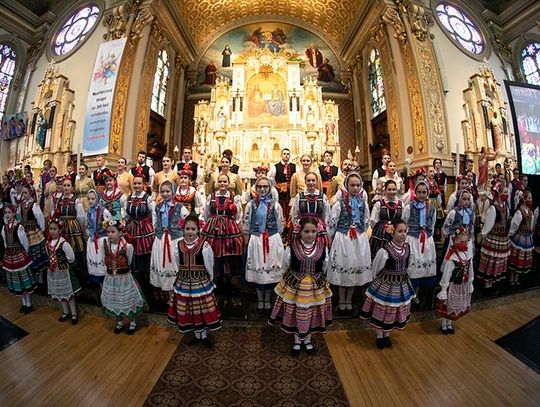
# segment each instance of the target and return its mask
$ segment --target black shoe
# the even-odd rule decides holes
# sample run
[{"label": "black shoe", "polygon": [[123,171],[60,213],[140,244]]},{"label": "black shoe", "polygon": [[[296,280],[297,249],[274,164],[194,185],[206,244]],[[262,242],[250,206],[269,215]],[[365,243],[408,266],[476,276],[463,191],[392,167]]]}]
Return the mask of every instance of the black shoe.
[{"label": "black shoe", "polygon": [[206,338],[201,339],[201,341],[204,346],[209,349],[213,348],[213,343],[210,339],[209,337],[204,337]]},{"label": "black shoe", "polygon": [[199,339],[194,336],[193,335],[190,339],[185,342],[187,346],[191,346],[190,347],[198,345],[200,341],[200,339]]},{"label": "black shoe", "polygon": [[455,334],[454,328],[452,326],[448,326],[450,327],[447,327],[448,334],[452,334],[451,335]]},{"label": "black shoe", "polygon": [[306,351],[309,355],[313,355],[316,354],[317,351],[313,344],[310,342],[306,343],[304,345]]},{"label": "black shoe", "polygon": [[75,315],[71,317],[71,321],[72,325],[77,325],[78,323],[78,317],[79,316]]},{"label": "black shoe", "polygon": [[383,337],[384,342],[384,346],[387,348],[391,348],[392,347],[392,343],[389,336],[385,336],[387,337]]},{"label": "black shoe", "polygon": [[376,340],[376,344],[377,348],[381,350],[385,348],[385,342],[383,337],[381,338],[377,338]]},{"label": "black shoe", "polygon": [[128,328],[127,333],[129,335],[133,335],[135,332],[137,328],[137,326],[131,326],[131,324]]},{"label": "black shoe", "polygon": [[353,308],[346,308],[346,316],[353,316],[354,312]]},{"label": "black shoe", "polygon": [[25,304],[24,306],[23,304],[19,310],[20,313],[25,313],[26,308]]},{"label": "black shoe", "polygon": [[447,327],[445,326],[446,327],[441,326],[440,331],[441,329],[442,334],[447,335],[449,334],[449,331]]},{"label": "black shoe", "polygon": [[31,306],[26,306],[24,311],[23,312],[24,314],[28,314],[32,312],[33,311],[33,307]]},{"label": "black shoe", "polygon": [[64,322],[69,318],[69,314],[62,314],[60,318],[57,320],[60,322]]},{"label": "black shoe", "polygon": [[169,315],[167,317],[167,322],[172,325],[177,325],[177,321],[173,316]]},{"label": "black shoe", "polygon": [[122,332],[124,327],[123,324],[121,327],[117,327],[119,326],[115,327],[115,328],[113,332],[115,333],[113,334],[118,334]]},{"label": "black shoe", "polygon": [[347,311],[346,309],[342,309],[338,307],[337,311],[337,315],[340,316],[345,316],[347,315]]},{"label": "black shoe", "polygon": [[300,344],[294,344],[292,347],[291,352],[292,356],[298,356],[300,354],[302,347],[302,345]]}]

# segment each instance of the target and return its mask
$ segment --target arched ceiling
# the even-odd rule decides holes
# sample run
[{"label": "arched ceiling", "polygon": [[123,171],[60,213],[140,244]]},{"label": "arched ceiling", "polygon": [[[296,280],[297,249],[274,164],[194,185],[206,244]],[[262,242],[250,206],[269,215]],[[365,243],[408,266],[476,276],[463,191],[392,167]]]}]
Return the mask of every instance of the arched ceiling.
[{"label": "arched ceiling", "polygon": [[356,13],[365,0],[272,0],[268,1],[240,0],[177,0],[186,24],[197,46],[202,49],[211,42],[217,32],[226,25],[237,20],[258,15],[272,15],[296,18],[318,27],[323,32],[328,35],[328,39],[335,44],[341,44],[351,24]]}]

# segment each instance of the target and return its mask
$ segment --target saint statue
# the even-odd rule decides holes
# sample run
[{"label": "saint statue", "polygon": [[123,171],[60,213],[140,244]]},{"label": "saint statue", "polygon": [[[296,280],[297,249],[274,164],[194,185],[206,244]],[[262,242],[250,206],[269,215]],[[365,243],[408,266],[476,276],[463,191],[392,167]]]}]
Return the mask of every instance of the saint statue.
[{"label": "saint statue", "polygon": [[306,116],[306,120],[307,128],[309,130],[314,130],[315,128],[315,113],[311,105],[310,106],[309,104],[308,109]]},{"label": "saint statue", "polygon": [[196,131],[198,138],[200,144],[204,143],[206,134],[207,124],[206,120],[205,120],[204,116],[201,115],[198,120],[197,123]]},{"label": "saint statue", "polygon": [[496,152],[500,150],[502,146],[503,140],[503,133],[501,124],[498,118],[498,113],[495,111],[491,120],[490,121],[490,125],[492,134],[494,149]]},{"label": "saint statue", "polygon": [[329,144],[334,144],[335,142],[335,133],[336,125],[334,121],[331,117],[332,116],[327,116],[327,121],[325,126],[326,138],[326,143]]},{"label": "saint statue", "polygon": [[232,51],[229,45],[226,45],[223,51],[222,52],[223,59],[222,60],[222,66],[223,68],[230,67],[231,63],[231,59]]},{"label": "saint statue", "polygon": [[224,110],[224,106],[220,106],[217,116],[217,119],[218,129],[223,130],[225,129],[226,123],[226,114]]},{"label": "saint statue", "polygon": [[47,123],[45,118],[43,114],[40,113],[38,117],[38,124],[39,122],[36,138],[36,142],[42,151],[43,149],[44,151],[46,138]]}]

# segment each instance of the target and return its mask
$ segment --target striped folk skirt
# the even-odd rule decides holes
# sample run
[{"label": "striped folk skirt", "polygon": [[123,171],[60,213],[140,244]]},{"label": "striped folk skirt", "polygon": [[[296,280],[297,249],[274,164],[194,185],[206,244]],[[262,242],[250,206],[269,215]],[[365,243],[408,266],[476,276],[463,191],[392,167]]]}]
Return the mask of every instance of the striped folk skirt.
[{"label": "striped folk skirt", "polygon": [[533,259],[534,246],[532,233],[520,233],[519,231],[511,238],[510,243],[511,251],[508,266],[508,270],[520,273],[527,273],[531,270]]},{"label": "striped folk skirt", "polygon": [[64,227],[63,234],[66,240],[71,246],[75,253],[84,252],[86,247],[86,243],[84,240],[82,228],[79,222],[75,217],[71,216],[67,216],[65,217],[61,217],[61,219],[64,223]]},{"label": "striped folk skirt", "polygon": [[470,284],[468,281],[460,284],[449,283],[446,300],[437,299],[436,306],[437,315],[443,318],[446,318],[454,321],[469,312],[471,303],[472,294],[470,288]]},{"label": "striped folk skirt", "polygon": [[506,278],[508,258],[510,254],[510,244],[508,234],[503,232],[504,233],[490,233],[483,239],[480,255],[480,262],[477,275],[479,279],[483,280],[486,282],[497,282]]},{"label": "striped folk skirt", "polygon": [[242,233],[239,226],[232,217],[224,216],[213,216],[208,221],[201,234],[204,236],[211,247],[216,258],[231,256],[242,256],[244,246]]},{"label": "striped folk skirt", "polygon": [[131,273],[124,274],[107,274],[104,279],[101,296],[101,301],[104,307],[104,311],[106,315],[114,318],[119,321],[125,319],[133,320],[138,316],[143,313],[146,306],[146,302],[139,285]]},{"label": "striped folk skirt", "polygon": [[296,288],[286,284],[285,279],[281,280],[276,287],[275,291],[277,298],[269,320],[270,325],[279,325],[284,332],[298,334],[300,338],[304,338],[309,334],[318,332],[325,333],[327,326],[332,325],[332,305],[331,301],[332,293],[327,282],[318,288],[316,280],[311,275],[307,275],[299,283]]},{"label": "striped folk skirt", "polygon": [[208,272],[204,271],[195,272],[193,276],[185,275],[178,278],[174,285],[175,301],[176,321],[178,326],[178,330],[182,333],[193,331],[201,331],[205,329],[212,331],[217,330],[221,328],[221,316],[214,293],[215,284],[208,279]]},{"label": "striped folk skirt", "polygon": [[58,269],[54,271],[48,270],[47,276],[48,286],[48,294],[54,299],[61,301],[68,301],[82,289],[70,266],[65,269]]},{"label": "striped folk skirt", "polygon": [[385,331],[391,331],[394,329],[404,329],[410,317],[411,302],[416,296],[408,275],[404,274],[387,273],[383,270],[369,286],[366,291],[366,298],[360,313],[360,318],[369,320],[370,325],[378,329]]},{"label": "striped folk skirt", "polygon": [[152,224],[151,217],[140,219],[130,219],[127,223],[124,233],[129,242],[133,245],[135,256],[151,253],[153,243],[155,238],[154,233],[154,229]]},{"label": "striped folk skirt", "polygon": [[49,258],[46,249],[44,236],[38,224],[34,222],[24,224],[25,231],[28,239],[29,247],[29,254],[32,259],[31,269],[35,273],[39,273],[45,270],[48,264]]},{"label": "striped folk skirt", "polygon": [[7,281],[7,285],[10,292],[15,295],[20,296],[24,294],[31,294],[37,287],[37,283],[35,277],[30,268],[32,260],[29,254],[25,251],[23,247],[8,247],[5,249],[5,253],[3,261],[3,268],[5,272]]}]

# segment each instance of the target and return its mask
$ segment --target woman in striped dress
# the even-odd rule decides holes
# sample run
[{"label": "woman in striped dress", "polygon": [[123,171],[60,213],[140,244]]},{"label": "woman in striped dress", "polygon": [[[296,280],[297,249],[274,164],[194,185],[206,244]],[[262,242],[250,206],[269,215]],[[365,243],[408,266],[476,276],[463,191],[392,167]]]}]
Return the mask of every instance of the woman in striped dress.
[{"label": "woman in striped dress", "polygon": [[390,332],[394,329],[404,329],[410,317],[411,301],[416,296],[407,272],[411,249],[406,241],[407,235],[407,226],[403,220],[394,220],[387,227],[387,232],[392,235],[392,241],[386,244],[378,251],[373,263],[372,268],[374,279],[366,291],[366,298],[359,316],[364,319],[368,319],[370,324],[376,329],[376,346],[380,349],[391,347]]},{"label": "woman in striped dress", "polygon": [[294,334],[294,344],[292,348],[293,355],[297,355],[303,348],[310,354],[314,354],[316,350],[311,341],[312,333],[326,333],[326,327],[332,324],[332,293],[325,275],[328,263],[328,251],[323,241],[317,238],[318,233],[317,228],[318,222],[315,218],[306,216],[300,219],[300,234],[292,240],[290,247],[285,251],[283,266],[287,270],[282,279],[275,288],[277,298],[269,320],[270,325],[279,325],[285,332]]},{"label": "woman in striped dress", "polygon": [[485,290],[490,288],[496,283],[505,279],[507,274],[507,267],[510,250],[509,232],[508,221],[509,209],[507,204],[508,196],[508,189],[500,182],[497,181],[493,183],[491,191],[493,198],[491,205],[487,211],[485,222],[481,233],[483,238],[480,256],[480,262],[477,275],[478,279],[483,280]]},{"label": "woman in striped dress", "polygon": [[513,217],[512,218],[509,233],[510,238],[511,252],[508,267],[510,274],[510,285],[514,286],[519,284],[518,280],[520,275],[530,272],[532,266],[534,249],[533,236],[534,229],[537,220],[532,210],[532,195],[529,190],[525,190],[520,199]]},{"label": "woman in striped dress", "polygon": [[403,205],[401,200],[397,199],[397,183],[393,180],[388,180],[384,185],[384,197],[373,205],[370,221],[372,229],[372,233],[370,239],[371,259],[374,259],[379,249],[391,240],[391,236],[385,232],[385,225],[392,220],[396,219],[400,219],[403,211]]},{"label": "woman in striped dress", "polygon": [[139,282],[146,291],[150,288],[149,283],[149,275],[152,246],[155,238],[152,220],[152,214],[155,210],[155,204],[151,199],[149,194],[145,192],[143,176],[137,175],[133,177],[133,192],[128,196],[125,209],[126,217],[126,224],[124,232],[127,241],[132,244],[134,248],[133,265],[133,272]]},{"label": "woman in striped dress", "polygon": [[5,252],[2,266],[6,276],[9,291],[22,299],[22,306],[19,311],[26,314],[32,311],[31,297],[30,296],[37,287],[37,283],[33,274],[30,268],[32,260],[29,254],[29,247],[24,228],[16,219],[16,214],[15,207],[10,204],[4,204],[3,212],[5,224],[2,229],[1,235],[5,246]]}]

